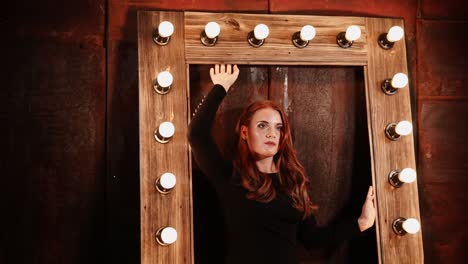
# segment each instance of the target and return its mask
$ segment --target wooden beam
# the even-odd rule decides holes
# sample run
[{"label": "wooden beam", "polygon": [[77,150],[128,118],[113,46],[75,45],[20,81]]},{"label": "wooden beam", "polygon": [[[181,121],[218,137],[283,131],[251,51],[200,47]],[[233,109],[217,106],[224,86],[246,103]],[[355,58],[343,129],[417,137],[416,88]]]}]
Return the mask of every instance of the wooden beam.
[{"label": "wooden beam", "polygon": [[376,222],[378,241],[379,263],[424,263],[424,258],[421,232],[414,234],[407,234],[401,237],[392,231],[392,222],[399,217],[420,219],[417,183],[404,184],[401,188],[393,188],[388,182],[388,175],[393,170],[407,168],[416,169],[414,150],[413,134],[406,136],[397,141],[392,141],[387,138],[384,131],[387,123],[396,123],[402,120],[412,121],[411,116],[410,93],[408,87],[399,90],[395,95],[389,96],[383,93],[381,86],[382,81],[388,78],[392,78],[395,73],[402,72],[408,74],[405,39],[398,41],[392,49],[384,50],[378,44],[377,40],[380,34],[387,32],[394,24],[404,28],[402,19],[366,18],[366,25],[368,36],[369,60],[366,68],[366,90],[368,119],[373,175],[373,184],[376,190],[376,198],[378,213],[378,218]]},{"label": "wooden beam", "polygon": [[[194,64],[210,64],[223,62],[240,64],[287,65],[367,65],[366,25],[363,17],[338,17],[282,15],[222,13],[185,12],[185,35],[186,57],[187,63]],[[362,33],[361,38],[357,40],[351,48],[343,49],[336,44],[336,37],[338,33],[345,31],[348,26],[353,24],[360,26]],[[308,24],[313,25],[317,32],[316,36],[306,48],[298,49],[292,43],[292,36],[295,32],[300,31],[303,26]],[[257,48],[250,46],[246,39],[248,35],[258,23],[264,23],[269,27],[270,33],[263,46]],[[217,22],[221,29],[217,45],[210,47],[204,46],[200,40],[200,35],[203,31],[206,24],[211,21]]]},{"label": "wooden beam", "polygon": [[[140,163],[141,231],[141,263],[193,263],[192,222],[192,204],[191,181],[189,170],[189,158],[187,137],[188,119],[187,71],[184,56],[184,17],[182,12],[138,12],[139,95]],[[157,28],[160,22],[166,20],[173,23],[175,30],[168,45],[160,46],[154,43],[152,37],[153,30]],[[175,79],[169,94],[161,95],[155,92],[153,88],[153,83],[158,73],[165,70],[170,71]],[[170,172],[176,175],[177,181],[175,189],[168,194],[163,195],[155,189],[155,182],[164,172]],[[179,237],[175,243],[167,246],[160,246],[155,239],[155,234],[158,229],[166,226],[174,227],[177,231]],[[163,121],[171,121],[175,127],[175,134],[168,144],[160,144],[154,138],[154,132]]]}]

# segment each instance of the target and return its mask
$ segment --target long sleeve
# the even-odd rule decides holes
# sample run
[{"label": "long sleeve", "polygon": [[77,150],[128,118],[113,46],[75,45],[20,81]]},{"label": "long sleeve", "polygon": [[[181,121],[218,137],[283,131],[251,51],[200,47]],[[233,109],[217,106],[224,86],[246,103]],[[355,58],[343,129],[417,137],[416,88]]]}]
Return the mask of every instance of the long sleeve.
[{"label": "long sleeve", "polygon": [[298,240],[307,248],[326,246],[338,243],[339,242],[359,237],[361,234],[358,224],[358,222],[356,218],[346,220],[338,224],[324,227],[318,227],[316,221],[315,217],[313,215],[307,219],[300,222],[298,230]]},{"label": "long sleeve", "polygon": [[198,108],[195,115],[190,122],[188,138],[191,145],[194,158],[200,168],[214,186],[217,189],[228,182],[227,175],[231,169],[231,165],[223,159],[211,135],[211,130],[217,110],[226,94],[225,89],[220,85],[215,85]]}]

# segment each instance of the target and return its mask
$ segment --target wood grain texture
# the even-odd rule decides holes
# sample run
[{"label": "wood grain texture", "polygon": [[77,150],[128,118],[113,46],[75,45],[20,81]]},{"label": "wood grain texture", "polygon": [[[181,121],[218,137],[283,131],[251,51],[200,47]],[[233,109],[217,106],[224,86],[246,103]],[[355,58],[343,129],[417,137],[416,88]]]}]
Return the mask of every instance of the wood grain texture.
[{"label": "wood grain texture", "polygon": [[[184,21],[183,12],[138,12],[138,19],[139,75],[140,159],[141,234],[141,263],[193,263],[192,253],[191,184],[189,169],[187,134],[187,71],[184,59]],[[167,46],[157,46],[152,39],[152,33],[159,23],[166,20],[170,21],[174,24],[175,30],[170,42]],[[158,73],[164,70],[168,70],[174,75],[174,81],[170,92],[166,95],[160,95],[155,92],[152,84]],[[177,185],[171,193],[163,195],[156,191],[154,184],[158,177],[167,171],[177,175]],[[171,121],[176,129],[172,140],[166,144],[156,142],[153,135],[155,130],[163,121]],[[158,229],[166,226],[171,226],[177,230],[178,238],[176,242],[168,246],[160,246],[155,239],[155,234]]]},{"label": "wood grain texture", "polygon": [[[223,62],[242,64],[254,64],[323,65],[365,65],[367,61],[366,29],[363,18],[355,17],[296,16],[286,15],[241,14],[233,13],[215,13],[185,12],[185,35],[186,57],[187,62],[191,64],[207,64]],[[311,24],[317,29],[317,35],[305,49],[296,48],[291,41],[291,36],[306,24]],[[351,48],[347,49],[340,48],[336,43],[337,34],[346,30],[347,26],[352,24],[360,26],[362,33],[361,38],[357,40]],[[215,21],[220,25],[221,29],[217,44],[213,47],[206,47],[200,41],[200,35],[208,21]],[[270,28],[270,33],[263,46],[256,48],[249,45],[247,41],[248,34],[258,23],[264,23]]]},{"label": "wood grain texture", "polygon": [[376,40],[380,34],[387,31],[391,26],[396,25],[403,27],[403,21],[398,19],[388,19],[366,18],[366,24],[368,29],[369,55],[366,78],[369,129],[374,182],[378,214],[377,224],[379,252],[379,263],[424,263],[422,237],[422,232],[412,235],[398,236],[392,230],[392,221],[398,217],[413,218],[420,219],[417,183],[407,184],[398,189],[393,188],[388,182],[387,178],[390,171],[407,167],[416,169],[414,149],[413,135],[407,136],[396,142],[387,139],[384,132],[385,126],[389,123],[404,120],[412,121],[411,116],[410,94],[408,88],[402,89],[394,96],[387,96],[382,92],[380,87],[382,80],[392,77],[395,73],[400,72],[408,73],[406,58],[405,43],[404,39],[396,43],[392,50],[384,50],[379,47]]}]

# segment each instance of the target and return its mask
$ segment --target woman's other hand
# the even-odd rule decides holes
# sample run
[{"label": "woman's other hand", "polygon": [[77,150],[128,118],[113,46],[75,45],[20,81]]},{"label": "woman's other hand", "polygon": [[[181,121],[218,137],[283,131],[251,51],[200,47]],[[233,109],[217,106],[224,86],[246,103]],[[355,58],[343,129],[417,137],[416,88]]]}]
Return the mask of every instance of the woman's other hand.
[{"label": "woman's other hand", "polygon": [[374,199],[375,195],[374,194],[373,187],[371,186],[370,185],[366,199],[362,208],[362,211],[360,216],[358,220],[358,224],[361,231],[361,232],[364,231],[373,226],[374,222],[375,222],[376,212],[375,204]]},{"label": "woman's other hand", "polygon": [[217,64],[213,67],[215,68],[210,68],[210,76],[214,85],[218,84],[223,86],[227,92],[237,79],[239,74],[239,70],[237,66],[238,65],[224,64]]}]

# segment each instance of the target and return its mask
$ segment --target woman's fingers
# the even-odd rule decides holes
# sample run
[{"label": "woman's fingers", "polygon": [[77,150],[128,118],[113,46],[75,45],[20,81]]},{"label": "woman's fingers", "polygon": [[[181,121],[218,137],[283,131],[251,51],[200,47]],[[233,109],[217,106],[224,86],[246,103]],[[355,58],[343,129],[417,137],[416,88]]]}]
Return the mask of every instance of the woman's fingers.
[{"label": "woman's fingers", "polygon": [[227,64],[227,66],[226,70],[228,74],[232,74],[232,65],[231,64]]},{"label": "woman's fingers", "polygon": [[215,73],[215,68],[211,67],[213,68],[210,68],[210,72],[209,72],[211,77],[213,77]]}]

